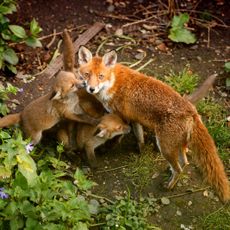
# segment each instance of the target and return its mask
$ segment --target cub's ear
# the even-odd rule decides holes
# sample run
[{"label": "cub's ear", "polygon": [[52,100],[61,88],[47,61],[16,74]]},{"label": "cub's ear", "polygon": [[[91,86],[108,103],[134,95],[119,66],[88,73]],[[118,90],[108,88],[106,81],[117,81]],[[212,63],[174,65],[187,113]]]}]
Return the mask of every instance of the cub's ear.
[{"label": "cub's ear", "polygon": [[105,129],[101,129],[103,130],[99,130],[101,131],[97,133],[96,136],[99,137],[104,138],[107,134],[107,130]]},{"label": "cub's ear", "polygon": [[59,91],[55,92],[57,91],[52,91],[52,93],[49,99],[52,100],[57,100],[61,99],[61,92]]},{"label": "cub's ear", "polygon": [[97,127],[97,128],[93,135],[96,136],[103,138],[106,134],[107,132],[103,124],[99,124]]},{"label": "cub's ear", "polygon": [[113,50],[107,53],[102,57],[102,61],[104,62],[105,66],[110,67],[114,67],[117,62],[117,55],[116,51]]},{"label": "cub's ear", "polygon": [[92,54],[86,47],[82,46],[79,48],[78,57],[78,61],[79,65],[82,65],[88,63],[92,58]]}]

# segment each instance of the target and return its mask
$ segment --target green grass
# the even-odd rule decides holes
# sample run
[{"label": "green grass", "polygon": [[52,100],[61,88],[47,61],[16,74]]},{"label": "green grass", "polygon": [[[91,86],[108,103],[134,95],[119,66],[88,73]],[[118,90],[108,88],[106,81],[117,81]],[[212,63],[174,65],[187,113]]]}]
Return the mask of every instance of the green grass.
[{"label": "green grass", "polygon": [[230,228],[230,208],[228,207],[223,207],[205,217],[202,221],[202,229],[209,230],[229,230]]},{"label": "green grass", "polygon": [[153,180],[152,179],[153,174],[157,172],[157,162],[158,158],[154,158],[153,147],[152,145],[146,145],[144,151],[139,155],[135,154],[131,156],[132,158],[133,159],[128,162],[128,167],[126,168],[124,172],[127,177],[130,178],[134,186],[140,191]]},{"label": "green grass", "polygon": [[208,129],[210,134],[214,139],[217,146],[219,150],[220,156],[223,160],[228,160],[230,153],[229,149],[230,143],[230,130],[228,126],[227,128],[226,120],[227,112],[223,106],[219,104],[218,104],[210,99],[200,101],[197,106],[198,113],[202,115],[202,118],[205,124]]},{"label": "green grass", "polygon": [[177,74],[175,72],[171,72],[167,77],[166,75],[164,81],[172,87],[179,93],[182,95],[185,94],[190,94],[197,86],[199,78],[197,74],[193,73],[190,69],[189,66],[186,66],[182,71]]}]

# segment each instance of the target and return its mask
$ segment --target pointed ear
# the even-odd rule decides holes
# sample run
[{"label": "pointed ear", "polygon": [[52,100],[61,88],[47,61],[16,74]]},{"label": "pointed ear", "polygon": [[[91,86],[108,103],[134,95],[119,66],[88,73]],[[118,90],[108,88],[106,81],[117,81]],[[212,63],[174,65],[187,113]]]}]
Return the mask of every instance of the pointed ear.
[{"label": "pointed ear", "polygon": [[110,52],[105,54],[102,59],[103,63],[104,61],[105,66],[110,67],[114,67],[117,62],[117,55],[116,51],[113,50],[111,51]]},{"label": "pointed ear", "polygon": [[61,92],[59,91],[55,92],[57,91],[53,91],[51,95],[50,100],[57,100],[61,99]]},{"label": "pointed ear", "polygon": [[116,126],[116,130],[122,130],[122,126],[123,125],[119,124]]},{"label": "pointed ear", "polygon": [[88,63],[92,58],[92,54],[86,47],[82,46],[79,48],[78,55],[78,59],[79,65],[82,65]]},{"label": "pointed ear", "polygon": [[101,131],[95,135],[98,137],[104,138],[106,136],[107,132],[107,130],[105,129],[101,129],[103,130],[99,130]]}]

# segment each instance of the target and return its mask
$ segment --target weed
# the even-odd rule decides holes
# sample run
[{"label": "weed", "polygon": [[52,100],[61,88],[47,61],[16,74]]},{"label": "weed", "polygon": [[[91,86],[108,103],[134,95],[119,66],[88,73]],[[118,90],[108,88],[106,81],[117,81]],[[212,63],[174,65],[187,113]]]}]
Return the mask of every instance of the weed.
[{"label": "weed", "polygon": [[230,229],[230,211],[229,207],[223,207],[205,217],[202,222],[203,222],[202,225],[203,229],[210,230],[226,230]]},{"label": "weed", "polygon": [[189,66],[186,66],[182,71],[177,74],[173,72],[168,76],[165,76],[165,82],[171,86],[178,92],[182,95],[185,94],[190,94],[196,87],[198,83],[198,75],[194,73],[190,70]]},{"label": "weed", "polygon": [[6,103],[7,100],[9,99],[8,94],[10,94],[10,93],[15,95],[17,93],[18,89],[18,88],[13,86],[9,83],[8,82],[6,87],[4,87],[4,86],[0,84],[0,114],[2,115],[6,115],[9,111],[9,109]]},{"label": "weed", "polygon": [[130,178],[131,178],[132,182],[137,189],[141,190],[152,181],[152,177],[155,172],[156,174],[157,169],[156,168],[156,163],[154,160],[153,148],[152,145],[147,145],[141,155],[132,155],[132,161],[128,161],[128,166],[124,170],[125,175]]},{"label": "weed", "polygon": [[169,37],[168,35],[169,39],[170,39],[175,42],[182,42],[187,44],[191,44],[196,42],[196,40],[195,35],[190,32],[185,26],[189,21],[189,15],[186,13],[181,13],[177,16],[175,15],[172,20],[170,32]]},{"label": "weed", "polygon": [[139,202],[131,199],[129,194],[125,197],[118,197],[115,203],[111,205],[103,207],[99,212],[99,222],[103,222],[102,227],[103,230],[110,230],[114,229],[125,230],[145,230],[150,229],[161,230],[158,227],[148,224],[146,219],[148,215],[157,212],[159,208],[156,202],[156,199],[152,198],[145,199],[141,198]]},{"label": "weed", "polygon": [[39,26],[35,19],[33,19],[30,23],[29,33],[26,33],[25,29],[23,27],[16,25],[10,24],[10,20],[8,16],[7,15],[11,14],[17,11],[16,6],[16,1],[14,0],[4,0],[1,2],[0,9],[0,69],[1,69],[5,70],[6,66],[11,72],[16,73],[17,71],[15,67],[15,66],[18,62],[18,57],[14,50],[9,46],[10,41],[11,42],[20,42],[24,41],[28,46],[35,47],[39,47],[41,46],[41,42],[37,39],[37,35],[41,32],[42,29]]}]

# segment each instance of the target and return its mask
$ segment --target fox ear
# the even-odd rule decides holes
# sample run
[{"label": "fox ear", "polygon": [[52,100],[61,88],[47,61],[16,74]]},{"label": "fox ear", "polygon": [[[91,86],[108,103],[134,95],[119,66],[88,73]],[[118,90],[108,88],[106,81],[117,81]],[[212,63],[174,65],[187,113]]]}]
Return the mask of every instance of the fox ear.
[{"label": "fox ear", "polygon": [[101,131],[95,135],[102,138],[104,138],[105,137],[107,133],[106,129],[102,129],[103,130],[99,130]]},{"label": "fox ear", "polygon": [[102,61],[104,62],[105,66],[110,67],[114,67],[117,61],[117,55],[116,51],[113,50],[107,53],[103,56]]},{"label": "fox ear", "polygon": [[59,91],[55,92],[57,91],[53,91],[51,95],[50,100],[57,100],[61,99],[61,92]]},{"label": "fox ear", "polygon": [[81,46],[78,53],[78,61],[80,65],[88,63],[92,58],[92,54],[86,47],[82,46]]}]

